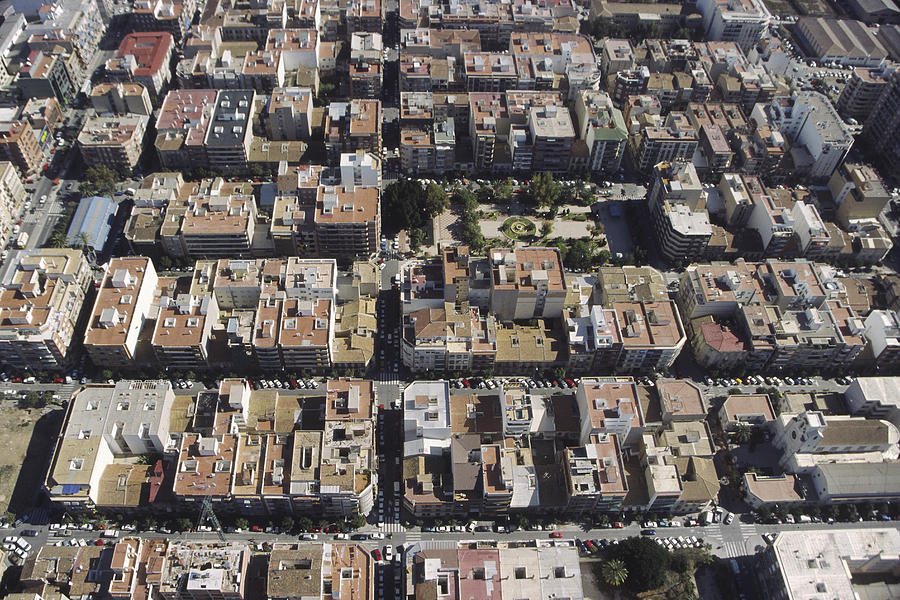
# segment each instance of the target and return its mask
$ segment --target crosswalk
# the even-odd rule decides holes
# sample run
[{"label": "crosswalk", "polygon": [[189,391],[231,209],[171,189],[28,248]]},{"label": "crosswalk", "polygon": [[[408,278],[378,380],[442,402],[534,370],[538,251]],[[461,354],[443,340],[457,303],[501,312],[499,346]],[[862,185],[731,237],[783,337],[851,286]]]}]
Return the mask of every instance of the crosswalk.
[{"label": "crosswalk", "polygon": [[747,554],[743,543],[740,541],[727,540],[722,543],[723,548],[729,558],[733,558],[743,556]]},{"label": "crosswalk", "polygon": [[396,372],[384,371],[379,374],[379,381],[383,383],[396,384],[400,383],[399,375]]},{"label": "crosswalk", "polygon": [[393,513],[389,513],[386,517],[383,528],[380,530],[384,533],[402,533],[407,531],[406,529]]}]

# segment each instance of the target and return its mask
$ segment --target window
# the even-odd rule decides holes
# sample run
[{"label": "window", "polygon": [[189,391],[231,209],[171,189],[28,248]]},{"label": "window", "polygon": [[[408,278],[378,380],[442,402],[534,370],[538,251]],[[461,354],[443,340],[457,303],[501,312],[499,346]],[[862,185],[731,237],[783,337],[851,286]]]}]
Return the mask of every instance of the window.
[{"label": "window", "polygon": [[83,467],[84,459],[80,458],[75,458],[70,461],[70,470],[75,471],[80,471]]},{"label": "window", "polygon": [[526,579],[527,577],[527,572],[525,567],[516,567],[514,571],[516,580],[517,579]]},{"label": "window", "polygon": [[87,430],[81,430],[78,437],[79,439],[84,440],[90,439],[91,435],[91,430],[89,429],[85,429]]},{"label": "window", "polygon": [[120,411],[126,411],[130,409],[130,403],[128,402],[119,402],[117,405],[117,410]]},{"label": "window", "polygon": [[155,401],[149,401],[144,404],[143,410],[148,411],[155,411],[157,406]]}]

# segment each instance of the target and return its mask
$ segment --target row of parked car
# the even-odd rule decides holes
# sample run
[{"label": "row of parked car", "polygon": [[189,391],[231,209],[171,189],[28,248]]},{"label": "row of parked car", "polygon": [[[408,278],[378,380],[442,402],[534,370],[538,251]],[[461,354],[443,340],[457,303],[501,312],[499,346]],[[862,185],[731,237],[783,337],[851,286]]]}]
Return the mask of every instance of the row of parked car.
[{"label": "row of parked car", "polygon": [[450,386],[455,389],[462,389],[466,388],[477,389],[495,389],[503,385],[515,384],[524,386],[530,389],[543,388],[574,388],[578,385],[579,379],[560,379],[524,378],[497,378],[485,379],[473,378],[469,379],[465,378],[450,380]]},{"label": "row of parked car", "polygon": [[[803,376],[786,377],[770,376],[751,375],[743,378],[715,378],[705,377],[703,383],[710,387],[715,386],[726,387],[744,385],[768,385],[772,386],[793,385],[815,385],[814,378]],[[839,378],[837,383],[841,383],[840,379],[846,379],[852,382],[852,378]]]},{"label": "row of parked car", "polygon": [[317,389],[318,383],[313,380],[295,379],[278,380],[276,379],[271,380],[263,379],[249,381],[251,388],[255,390],[262,389]]},{"label": "row of parked car", "polygon": [[7,557],[13,564],[18,565],[24,562],[27,558],[29,553],[32,549],[31,544],[19,536],[8,536],[3,539],[2,547],[7,553]]}]

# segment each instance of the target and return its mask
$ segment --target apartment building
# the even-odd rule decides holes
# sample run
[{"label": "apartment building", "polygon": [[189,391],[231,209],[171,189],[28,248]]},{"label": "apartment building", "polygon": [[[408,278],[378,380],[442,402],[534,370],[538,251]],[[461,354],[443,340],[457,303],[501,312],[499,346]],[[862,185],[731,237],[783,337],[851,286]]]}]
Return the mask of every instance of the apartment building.
[{"label": "apartment building", "polygon": [[349,102],[332,102],[328,107],[325,117],[325,141],[326,149],[332,161],[336,161],[341,153],[354,152],[358,150],[364,150],[380,156],[381,150],[381,126],[382,115],[381,102],[377,100],[354,99]]},{"label": "apartment building", "polygon": [[428,123],[424,129],[408,128],[402,128],[400,138],[400,158],[401,168],[407,173],[441,173],[454,170],[457,163],[456,158],[456,129],[453,117]]},{"label": "apartment building", "polygon": [[863,135],[872,147],[875,155],[880,157],[884,164],[894,171],[900,168],[900,127],[900,70],[895,70],[889,81],[889,85],[881,94],[865,124]]},{"label": "apartment building", "polygon": [[346,153],[341,155],[339,167],[340,173],[341,185],[348,187],[379,187],[381,183],[381,159],[371,153],[357,151],[353,153]]},{"label": "apartment building", "polygon": [[152,106],[150,97],[146,87],[139,83],[103,83],[93,87],[90,96],[91,104],[98,113],[109,113],[122,114],[129,113],[150,116],[152,112]]},{"label": "apartment building", "polygon": [[[501,584],[506,593],[523,597],[533,594],[541,594],[547,597],[576,599],[584,597],[576,547],[570,543],[560,544],[542,540],[524,543],[490,542],[462,542],[449,549],[442,548],[438,543],[429,540],[415,544],[405,556],[403,586],[417,597],[434,595],[445,589],[451,599],[491,596],[492,592],[498,595]],[[432,565],[430,571],[423,568],[424,564]]]},{"label": "apartment building", "polygon": [[374,600],[375,579],[374,570],[375,561],[365,546],[346,543],[275,543],[269,556],[265,596],[272,600],[292,600],[296,598],[326,594],[333,596],[355,598],[361,600]]},{"label": "apartment building", "polygon": [[619,447],[634,446],[643,434],[644,421],[639,392],[633,379],[626,377],[610,377],[608,378],[582,378],[576,390],[575,396],[581,418],[580,429],[581,443],[587,443],[597,436],[617,437]]},{"label": "apartment building", "polygon": [[313,214],[316,250],[317,256],[333,258],[351,256],[367,256],[376,251],[381,227],[379,192],[377,187],[343,186],[320,186]]},{"label": "apartment building", "polygon": [[264,51],[281,51],[285,72],[292,72],[301,67],[309,69],[315,69],[319,67],[320,47],[321,43],[317,29],[269,29],[265,42]]},{"label": "apartment building", "polygon": [[415,372],[458,372],[487,370],[495,364],[497,349],[496,324],[493,316],[480,317],[478,310],[469,306],[468,302],[464,301],[458,305],[447,301],[441,308],[421,308],[404,315],[401,342],[401,356],[403,364]]},{"label": "apartment building", "polygon": [[137,0],[130,14],[130,23],[135,31],[165,31],[171,34],[176,43],[180,43],[187,35],[197,9],[197,4],[195,0],[170,1],[164,0]]},{"label": "apartment building", "polygon": [[30,98],[24,104],[21,109],[20,118],[28,120],[32,127],[40,129],[47,128],[55,133],[60,126],[63,120],[63,115],[60,103],[54,98]]},{"label": "apartment building", "polygon": [[565,448],[563,459],[568,499],[567,514],[579,514],[602,512],[613,512],[621,509],[628,489],[618,436],[601,434],[591,436],[583,446]]},{"label": "apartment building", "polygon": [[124,367],[134,364],[137,342],[146,320],[149,318],[153,295],[157,289],[157,275],[152,261],[145,257],[123,257],[111,259],[101,282],[84,336],[84,347],[94,364],[115,367]]},{"label": "apartment building", "polygon": [[[138,381],[122,380],[113,385],[93,385],[82,388],[72,397],[63,427],[56,441],[50,466],[45,482],[45,487],[52,501],[70,511],[76,511],[109,505],[107,484],[119,485],[118,474],[124,475],[126,481],[134,465],[134,457],[150,453],[162,453],[171,450],[170,422],[175,394],[169,381]],[[153,490],[154,498],[159,490]],[[136,502],[132,509],[138,508]]]},{"label": "apartment building", "polygon": [[8,161],[1,161],[0,166],[0,223],[4,224],[0,230],[0,240],[4,244],[10,241],[13,229],[12,225],[19,214],[20,209],[26,193],[23,182],[14,164]]},{"label": "apartment building", "polygon": [[873,310],[864,320],[865,327],[864,336],[868,343],[868,347],[875,363],[881,369],[896,367],[900,362],[900,318],[894,311],[880,310]]},{"label": "apartment building", "polygon": [[213,324],[218,321],[219,310],[213,288],[215,263],[211,261],[198,261],[186,290],[178,284],[173,291],[165,290],[159,298],[159,311],[151,340],[151,344],[158,362],[162,365],[178,369],[205,369],[208,365],[210,336]]},{"label": "apartment building", "polygon": [[641,171],[648,172],[655,165],[661,162],[690,162],[698,146],[699,140],[697,133],[684,113],[671,112],[663,123],[658,126],[648,126],[630,138],[629,142],[634,165]]},{"label": "apartment building", "polygon": [[570,373],[593,373],[609,369],[609,365],[615,365],[622,349],[621,333],[618,327],[618,320],[614,310],[597,305],[592,306],[582,303],[574,309],[563,309],[563,318],[568,346],[568,369]]},{"label": "apartment building", "polygon": [[851,163],[844,163],[835,170],[828,183],[828,187],[837,208],[836,215],[838,222],[845,228],[851,229],[856,221],[877,220],[891,200],[891,195],[887,190],[878,174],[869,166]]},{"label": "apartment building", "polygon": [[434,61],[439,61],[429,56],[422,56],[406,53],[405,51],[400,54],[399,68],[400,90],[410,92],[430,92],[435,86],[435,82],[432,77],[432,65]]},{"label": "apartment building", "polygon": [[629,96],[636,96],[646,94],[650,77],[649,69],[645,65],[634,69],[622,70],[608,76],[608,80],[607,88],[611,90],[610,94],[616,107],[624,107]]},{"label": "apartment building", "polygon": [[677,514],[695,513],[706,509],[718,501],[720,483],[712,458],[701,455],[706,451],[703,444],[683,444],[671,446],[665,441],[679,435],[701,440],[706,432],[703,422],[679,422],[674,430],[664,435],[643,434],[637,449],[649,497],[646,510],[671,512]]},{"label": "apartment building", "polygon": [[592,90],[582,90],[577,97],[574,110],[577,120],[578,136],[586,145],[590,154],[588,168],[591,173],[608,173],[618,171],[625,152],[628,134],[621,111],[614,107],[609,96],[604,93]]},{"label": "apartment building", "polygon": [[855,119],[860,123],[864,123],[872,112],[881,94],[889,85],[891,72],[888,68],[876,69],[858,67],[853,69],[852,75],[843,88],[836,104],[839,113]]},{"label": "apartment building", "polygon": [[99,43],[106,30],[96,0],[69,0],[50,4],[35,6],[34,10],[40,12],[40,19],[26,26],[26,45],[31,50],[50,51],[59,52],[58,47],[70,54],[67,67],[69,71],[74,89],[80,89],[86,79],[90,74],[87,70],[98,49]]},{"label": "apartment building", "polygon": [[533,155],[532,164],[528,170],[533,170],[538,172],[547,171],[558,173],[568,172],[573,143],[575,139],[574,127],[568,110],[552,105],[530,107],[528,114],[528,130],[533,146],[532,151]]},{"label": "apartment building", "polygon": [[[280,313],[279,317],[280,329],[277,340],[280,357],[285,369],[292,370],[312,370],[318,372],[330,367],[332,363],[332,340],[334,332],[334,303],[329,300],[303,300],[290,298],[280,302]],[[263,322],[261,330],[265,329],[267,323]],[[271,298],[260,302],[271,303]]]},{"label": "apartment building", "polygon": [[13,164],[19,170],[21,175],[30,175],[36,173],[41,167],[43,159],[43,154],[31,127],[25,121],[13,121],[11,122],[0,123],[0,158]]},{"label": "apartment building", "polygon": [[90,267],[81,251],[72,249],[35,249],[12,251],[0,272],[0,356],[5,364],[17,369],[42,368],[52,370],[65,369],[73,359],[69,351],[79,318],[87,289],[90,284]]},{"label": "apartment building", "polygon": [[759,0],[702,0],[697,4],[697,8],[703,17],[703,23],[707,39],[735,42],[745,52],[749,52],[763,36],[772,17],[764,3]]},{"label": "apartment building", "polygon": [[254,117],[256,93],[252,90],[224,90],[218,92],[204,141],[208,169],[223,173],[230,173],[247,170],[250,148],[253,139],[252,124]]},{"label": "apartment building", "polygon": [[606,38],[602,43],[601,64],[601,70],[605,76],[618,72],[632,69],[634,65],[634,50],[627,39]]},{"label": "apartment building", "polygon": [[516,249],[495,249],[490,251],[491,277],[490,310],[501,321],[538,318],[558,318],[561,314],[567,293],[565,274],[559,252],[554,248],[529,247]]},{"label": "apartment building", "polygon": [[759,368],[763,366],[749,360],[749,353],[742,335],[733,327],[718,323],[712,315],[706,315],[691,320],[685,324],[691,350],[698,364],[711,369],[735,370],[744,368],[748,369]]},{"label": "apartment building", "polygon": [[466,91],[472,92],[495,93],[517,88],[519,77],[514,56],[506,54],[482,52],[464,53],[462,68],[465,75]]},{"label": "apartment building", "polygon": [[755,266],[747,263],[742,259],[738,259],[733,265],[706,264],[689,266],[681,277],[676,298],[681,312],[685,319],[693,319],[704,316],[725,317],[732,315],[741,305],[759,304],[765,301],[765,282]]},{"label": "apartment building", "polygon": [[652,302],[641,301],[615,302],[611,306],[616,312],[621,333],[623,347],[618,359],[617,370],[624,372],[637,372],[664,371],[672,365],[686,342],[686,338],[675,302],[668,301]]},{"label": "apartment building", "polygon": [[795,223],[793,210],[787,206],[778,202],[776,196],[764,193],[755,203],[746,227],[758,233],[764,253],[768,256],[781,256],[794,237],[794,231]]},{"label": "apartment building", "polygon": [[166,96],[159,111],[156,124],[157,136],[154,144],[162,167],[166,169],[180,169],[193,166],[206,166],[205,138],[216,104],[217,92],[213,90],[172,90]]},{"label": "apartment building", "polygon": [[649,196],[650,211],[657,242],[664,257],[671,262],[680,261],[687,263],[698,260],[703,257],[712,234],[712,230],[706,208],[706,194],[703,190],[695,169],[692,163],[674,163],[662,162],[653,167],[653,181]]},{"label": "apartment building", "polygon": [[192,542],[186,541],[181,543],[175,542],[168,545],[166,556],[161,562],[161,577],[157,592],[162,600],[244,600],[250,560],[252,551],[250,545],[231,542]]},{"label": "apartment building", "polygon": [[853,138],[832,104],[827,98],[818,92],[807,91],[790,98],[784,97],[777,97],[767,104],[756,104],[751,113],[751,118],[758,123],[772,122],[789,141],[793,149],[794,171],[806,174],[813,180],[826,181],[843,161],[853,144]]},{"label": "apartment building", "polygon": [[53,98],[66,105],[76,92],[67,64],[68,57],[65,53],[57,51],[33,49],[29,54],[24,64],[20,67],[16,84],[21,95],[26,98]]},{"label": "apartment building", "polygon": [[255,232],[257,214],[255,200],[252,195],[241,194],[239,190],[230,189],[222,178],[216,178],[207,186],[202,186],[198,193],[190,196],[177,234],[184,247],[186,257],[196,258],[249,257]]},{"label": "apartment building", "polygon": [[469,98],[469,108],[470,112],[469,127],[469,134],[472,141],[474,164],[477,169],[490,169],[494,167],[495,160],[500,163],[504,156],[504,143],[509,133],[509,116],[504,96],[499,94],[470,93]]},{"label": "apartment building", "polygon": [[164,88],[168,85],[171,75],[170,63],[174,47],[174,39],[169,32],[132,32],[124,36],[114,57],[106,61],[105,65],[107,77],[114,82],[129,82],[138,83],[147,88],[152,100],[156,102]]},{"label": "apartment building", "polygon": [[147,116],[135,114],[103,117],[98,116],[86,118],[77,138],[78,145],[86,165],[103,165],[115,171],[126,172],[136,166],[142,150],[143,140],[149,121]]}]

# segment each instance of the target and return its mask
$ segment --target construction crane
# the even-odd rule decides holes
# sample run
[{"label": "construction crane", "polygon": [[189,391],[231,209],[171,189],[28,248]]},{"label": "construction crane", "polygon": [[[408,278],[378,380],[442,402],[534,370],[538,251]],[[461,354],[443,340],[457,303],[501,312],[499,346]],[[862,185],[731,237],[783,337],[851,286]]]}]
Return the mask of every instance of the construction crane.
[{"label": "construction crane", "polygon": [[201,525],[208,521],[216,532],[220,541],[227,541],[220,523],[213,509],[211,498],[211,495],[207,495],[202,499],[200,513],[197,522],[197,529]]}]

